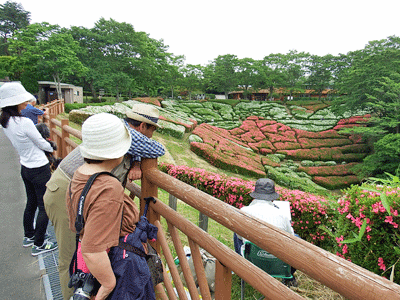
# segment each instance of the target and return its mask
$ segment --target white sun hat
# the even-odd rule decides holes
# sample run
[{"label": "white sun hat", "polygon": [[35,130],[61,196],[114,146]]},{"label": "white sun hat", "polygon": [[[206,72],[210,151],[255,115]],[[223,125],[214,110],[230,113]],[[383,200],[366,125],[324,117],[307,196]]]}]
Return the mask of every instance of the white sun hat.
[{"label": "white sun hat", "polygon": [[0,108],[11,106],[13,106],[35,99],[35,97],[30,93],[25,90],[21,83],[17,82],[5,82],[0,88]]},{"label": "white sun hat", "polygon": [[97,160],[103,160],[119,158],[127,153],[131,145],[131,135],[121,119],[114,115],[107,113],[99,113],[88,118],[82,125],[82,143],[80,146],[81,155],[85,158]]},{"label": "white sun hat", "polygon": [[131,110],[126,113],[126,116],[131,119],[149,124],[156,126],[158,128],[161,126],[157,123],[159,119],[159,110],[155,107],[157,106],[142,103],[138,104],[133,104]]}]

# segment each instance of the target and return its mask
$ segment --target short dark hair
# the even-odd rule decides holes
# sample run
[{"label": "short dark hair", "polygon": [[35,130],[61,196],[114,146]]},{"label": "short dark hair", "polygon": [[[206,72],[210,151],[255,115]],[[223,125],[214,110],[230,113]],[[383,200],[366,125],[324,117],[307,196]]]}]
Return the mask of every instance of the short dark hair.
[{"label": "short dark hair", "polygon": [[21,115],[18,110],[18,105],[13,105],[15,106],[8,106],[4,107],[1,109],[2,111],[0,118],[0,124],[3,126],[1,127],[7,128],[10,117],[18,116],[20,117]]},{"label": "short dark hair", "polygon": [[130,124],[134,127],[136,127],[141,126],[139,125],[143,122],[139,121],[126,117],[125,120],[126,122]]},{"label": "short dark hair", "polygon": [[139,121],[126,117],[125,120],[126,122],[130,124],[134,127],[138,127],[143,123],[145,124],[147,129],[153,126],[155,127],[157,127],[151,124],[149,124],[145,122]]}]

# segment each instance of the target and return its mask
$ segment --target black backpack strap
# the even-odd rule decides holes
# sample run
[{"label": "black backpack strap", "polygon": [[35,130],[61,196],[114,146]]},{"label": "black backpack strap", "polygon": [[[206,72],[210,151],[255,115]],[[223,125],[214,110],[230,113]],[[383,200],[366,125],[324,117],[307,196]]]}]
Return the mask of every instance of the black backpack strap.
[{"label": "black backpack strap", "polygon": [[75,224],[75,228],[78,234],[80,233],[84,226],[84,222],[83,213],[84,205],[87,194],[96,178],[100,175],[106,174],[118,179],[118,178],[113,175],[112,173],[104,171],[105,172],[94,173],[96,174],[91,175],[82,191],[81,195],[80,196],[77,210],[77,214]]}]

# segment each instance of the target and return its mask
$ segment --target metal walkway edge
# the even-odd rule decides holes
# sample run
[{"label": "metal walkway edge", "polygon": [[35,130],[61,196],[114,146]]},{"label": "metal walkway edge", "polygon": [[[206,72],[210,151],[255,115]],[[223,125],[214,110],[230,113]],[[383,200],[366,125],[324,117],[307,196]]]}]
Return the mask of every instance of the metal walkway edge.
[{"label": "metal walkway edge", "polygon": [[[57,249],[53,251],[38,255],[38,261],[40,272],[42,275],[42,280],[46,297],[47,300],[63,300],[63,298],[60,285],[58,269],[58,255],[59,251]],[[50,223],[48,226],[47,232],[50,236],[50,241],[56,241],[53,227]]]}]

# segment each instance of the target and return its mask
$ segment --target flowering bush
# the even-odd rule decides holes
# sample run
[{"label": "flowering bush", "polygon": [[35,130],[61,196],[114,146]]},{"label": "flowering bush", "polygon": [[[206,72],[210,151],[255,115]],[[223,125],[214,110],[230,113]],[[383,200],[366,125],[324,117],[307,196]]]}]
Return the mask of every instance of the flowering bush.
[{"label": "flowering bush", "polygon": [[200,156],[205,158],[209,163],[218,168],[231,171],[231,172],[245,174],[254,177],[260,177],[265,176],[264,170],[258,161],[250,156],[246,156],[238,155],[237,152],[217,152],[210,144],[194,142],[190,144],[190,149],[195,153]]},{"label": "flowering bush", "polygon": [[291,208],[293,228],[296,233],[309,242],[327,250],[331,249],[333,242],[332,237],[328,235],[325,231],[320,228],[321,225],[331,228],[334,221],[332,217],[334,215],[330,208],[328,201],[323,197],[297,190],[291,190],[282,188],[277,191],[281,195],[280,200],[291,202]]},{"label": "flowering bush", "polygon": [[357,176],[353,175],[343,175],[339,176],[317,176],[313,177],[313,181],[318,184],[328,189],[338,189],[347,187],[353,184],[357,184],[360,183],[360,179]]},{"label": "flowering bush", "polygon": [[237,178],[229,177],[206,171],[203,169],[195,168],[191,168],[184,166],[177,166],[170,164],[161,163],[159,166],[160,170],[178,179],[223,201],[235,207],[240,208],[249,205],[253,198],[248,194],[254,190],[254,182],[244,180]]},{"label": "flowering bush", "polygon": [[333,147],[347,145],[349,145],[353,143],[348,139],[341,139],[337,138],[331,139],[327,138],[323,139],[317,139],[299,138],[298,141],[301,146],[301,148],[314,148]]},{"label": "flowering bush", "polygon": [[[388,278],[393,274],[394,282],[400,284],[400,237],[399,230],[400,218],[399,214],[400,210],[400,187],[394,187],[364,184],[361,186],[353,186],[345,190],[345,196],[338,201],[338,219],[336,229],[336,254],[353,262],[377,274],[380,274]],[[348,242],[358,236],[365,221],[365,230],[360,239],[354,242]],[[389,214],[383,203],[383,198],[388,207]]]},{"label": "flowering bush", "polygon": [[312,166],[310,167],[300,166],[298,170],[303,171],[312,176],[335,176],[350,175],[354,175],[354,173],[351,169],[358,164],[354,163],[350,163],[348,164],[343,165],[325,166]]}]

